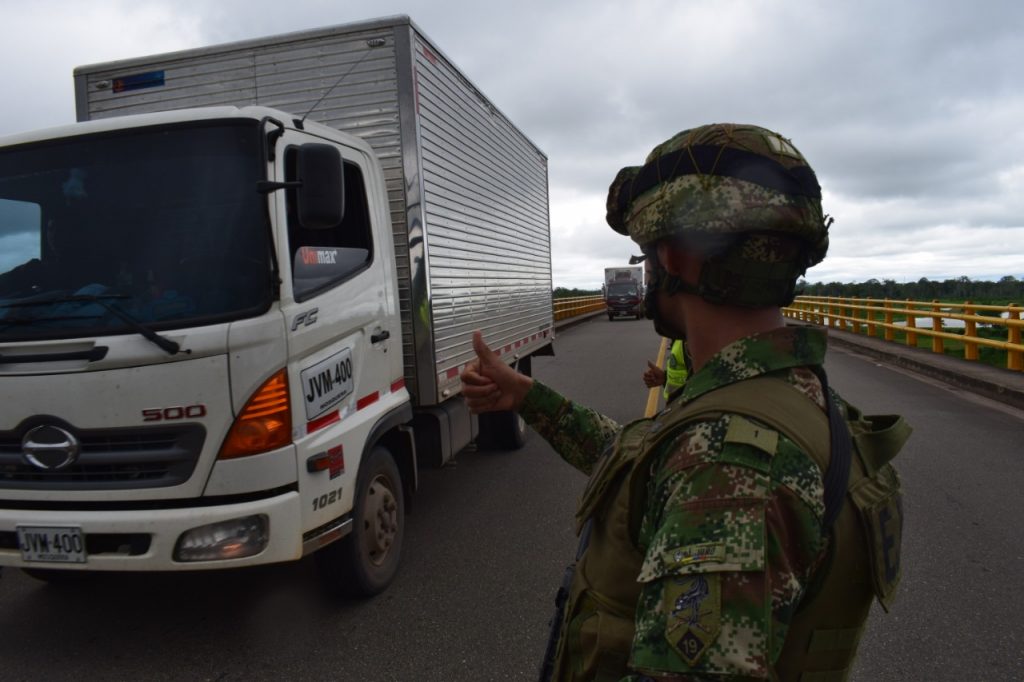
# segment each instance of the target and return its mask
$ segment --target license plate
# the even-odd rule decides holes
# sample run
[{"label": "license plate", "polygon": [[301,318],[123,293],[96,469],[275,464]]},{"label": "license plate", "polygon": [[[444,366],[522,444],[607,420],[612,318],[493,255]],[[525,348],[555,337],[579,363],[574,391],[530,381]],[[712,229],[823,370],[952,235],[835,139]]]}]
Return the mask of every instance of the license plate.
[{"label": "license plate", "polygon": [[307,420],[312,420],[337,406],[354,391],[353,363],[351,349],[347,348],[300,372],[300,378],[303,388]]},{"label": "license plate", "polygon": [[86,563],[85,540],[81,529],[77,527],[53,527],[17,526],[17,532],[23,561],[32,562],[63,563]]}]

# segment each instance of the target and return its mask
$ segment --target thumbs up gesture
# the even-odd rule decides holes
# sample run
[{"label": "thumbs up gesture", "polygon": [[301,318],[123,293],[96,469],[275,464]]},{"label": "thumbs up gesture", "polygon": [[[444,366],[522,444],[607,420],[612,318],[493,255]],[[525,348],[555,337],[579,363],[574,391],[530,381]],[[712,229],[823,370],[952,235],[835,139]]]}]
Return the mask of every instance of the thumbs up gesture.
[{"label": "thumbs up gesture", "polygon": [[504,362],[485,344],[479,331],[474,331],[473,336],[473,347],[477,357],[471,361],[461,375],[462,393],[471,412],[475,413],[518,409],[532,385],[532,379],[516,371]]},{"label": "thumbs up gesture", "polygon": [[665,384],[666,375],[665,371],[649,361],[647,363],[648,367],[643,374],[643,378],[645,385],[649,388],[659,387]]}]

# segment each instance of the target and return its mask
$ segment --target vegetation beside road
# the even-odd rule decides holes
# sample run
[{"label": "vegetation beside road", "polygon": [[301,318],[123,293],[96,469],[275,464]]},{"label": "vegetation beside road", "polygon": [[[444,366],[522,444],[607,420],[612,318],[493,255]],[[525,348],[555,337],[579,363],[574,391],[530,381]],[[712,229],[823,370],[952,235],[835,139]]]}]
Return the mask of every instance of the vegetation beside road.
[{"label": "vegetation beside road", "polygon": [[941,281],[922,278],[914,282],[900,283],[890,279],[881,280],[872,279],[859,283],[822,282],[812,283],[802,280],[797,283],[797,295],[889,299],[908,299],[922,301],[938,300],[961,303],[968,301],[979,304],[1003,305],[1011,303],[1024,304],[1024,280],[1008,275],[996,281],[974,281],[967,277],[961,277]]}]

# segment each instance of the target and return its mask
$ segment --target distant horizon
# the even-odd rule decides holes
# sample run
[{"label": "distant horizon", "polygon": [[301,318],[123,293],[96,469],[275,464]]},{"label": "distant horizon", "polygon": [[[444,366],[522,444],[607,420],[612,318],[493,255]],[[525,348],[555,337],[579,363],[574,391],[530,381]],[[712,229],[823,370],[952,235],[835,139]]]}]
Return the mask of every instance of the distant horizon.
[{"label": "distant horizon", "polygon": [[[837,284],[850,285],[863,284],[874,280],[880,283],[891,281],[897,284],[910,284],[919,282],[923,279],[932,282],[956,281],[963,277],[973,283],[997,283],[1006,277],[1011,277],[1018,281],[1024,282],[1024,274],[1020,275],[1011,274],[994,277],[977,278],[964,275],[950,276],[941,278],[925,276],[909,279],[897,279],[889,277],[870,277],[859,281],[851,280],[818,280],[812,281],[805,278],[798,279],[798,284],[813,285],[820,285]],[[570,290],[575,289],[583,291],[601,291],[601,282],[593,286],[557,284],[553,282],[552,289],[563,289]]]}]

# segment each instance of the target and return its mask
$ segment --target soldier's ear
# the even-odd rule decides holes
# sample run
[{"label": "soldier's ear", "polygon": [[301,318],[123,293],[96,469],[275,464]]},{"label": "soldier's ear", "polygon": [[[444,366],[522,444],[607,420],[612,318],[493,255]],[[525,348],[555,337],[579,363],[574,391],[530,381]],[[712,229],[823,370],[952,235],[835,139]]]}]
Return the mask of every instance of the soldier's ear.
[{"label": "soldier's ear", "polygon": [[670,275],[679,276],[682,272],[684,265],[684,255],[683,250],[669,240],[663,240],[657,244],[657,257],[661,267],[667,271]]}]

